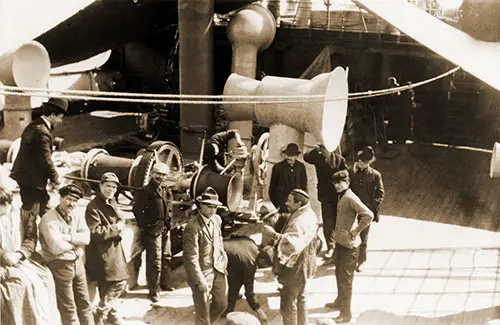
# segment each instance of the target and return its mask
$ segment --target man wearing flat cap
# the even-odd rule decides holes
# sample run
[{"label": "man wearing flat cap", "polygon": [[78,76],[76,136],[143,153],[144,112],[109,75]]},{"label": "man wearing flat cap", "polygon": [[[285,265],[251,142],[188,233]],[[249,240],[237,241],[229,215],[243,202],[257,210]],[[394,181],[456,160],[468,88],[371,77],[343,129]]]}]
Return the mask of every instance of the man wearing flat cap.
[{"label": "man wearing flat cap", "polygon": [[51,271],[55,281],[57,303],[63,325],[93,325],[94,321],[90,302],[85,269],[83,259],[84,247],[90,243],[90,231],[87,225],[83,214],[74,214],[74,208],[83,195],[82,189],[75,185],[66,185],[59,190],[60,198],[58,206],[48,211],[42,218],[40,224],[40,241],[42,248],[42,254],[47,265]]},{"label": "man wearing flat cap", "polygon": [[95,321],[96,325],[102,325],[105,319],[112,324],[121,324],[122,320],[118,315],[115,307],[117,300],[126,288],[127,280],[129,276],[128,271],[127,264],[121,240],[122,240],[121,233],[125,227],[125,223],[120,211],[117,206],[115,195],[120,185],[118,177],[113,172],[107,172],[102,175],[99,186],[99,191],[93,200],[89,202],[85,213],[86,221],[91,233],[91,239],[86,251],[86,268],[90,279],[97,282],[100,297],[100,301],[95,312]]},{"label": "man wearing flat cap", "polygon": [[[378,222],[379,220],[379,212],[381,204],[384,198],[384,188],[381,175],[377,170],[371,167],[371,165],[375,160],[375,154],[374,149],[370,146],[365,146],[362,150],[358,152],[358,160],[353,166],[351,173],[351,189],[373,213],[374,217],[373,221]],[[361,272],[362,264],[366,262],[367,258],[367,244],[370,227],[369,225],[360,233],[361,243],[358,249],[358,259],[356,271]]]},{"label": "man wearing flat cap", "polygon": [[195,199],[198,211],[186,225],[183,236],[183,263],[186,271],[188,284],[191,288],[196,316],[195,325],[209,325],[215,323],[221,316],[227,308],[227,267],[228,259],[224,249],[221,227],[222,221],[221,217],[216,214],[217,207],[222,205],[216,191],[211,187],[207,187],[200,196]]},{"label": "man wearing flat cap", "polygon": [[[47,182],[49,181],[55,187],[59,187],[59,176],[51,157],[53,150],[53,138],[52,131],[56,126],[62,122],[63,117],[67,114],[68,104],[67,99],[51,98],[48,102],[43,104],[42,109],[42,116],[28,124],[21,135],[21,142],[18,154],[14,162],[10,176],[17,182],[19,186],[22,203],[21,215],[24,221],[25,227],[31,228],[36,226],[36,222],[37,216],[43,216],[48,209],[49,195],[47,191]],[[34,250],[37,242],[37,230],[28,232],[34,234],[33,238],[28,238]],[[23,253],[28,254],[28,250]]]},{"label": "man wearing flat cap", "polygon": [[172,256],[171,249],[170,233],[171,211],[169,211],[169,200],[171,200],[171,193],[166,185],[166,183],[170,170],[167,164],[163,163],[156,163],[152,169],[152,177],[147,186],[140,190],[136,195],[133,210],[138,225],[142,232],[142,238],[143,244],[146,250],[146,276],[148,284],[149,294],[150,300],[154,303],[158,302],[160,289],[171,291],[174,289],[170,287],[171,277],[171,260]]},{"label": "man wearing flat cap", "polygon": [[316,215],[310,206],[308,193],[300,189],[294,189],[289,194],[286,203],[287,208],[292,214],[285,223],[283,228],[280,232],[276,232],[273,226],[265,225],[262,233],[274,238],[274,252],[273,271],[282,287],[280,291],[280,312],[283,318],[283,325],[308,325],[308,320],[306,298],[306,284],[308,279],[314,275],[316,264],[316,243],[315,239],[318,227]]},{"label": "man wearing flat cap", "polygon": [[298,145],[294,143],[289,143],[281,153],[286,158],[273,166],[269,188],[269,197],[274,206],[279,209],[280,213],[287,212],[286,204],[289,193],[294,189],[301,189],[307,192],[307,177],[305,165],[297,159],[300,154],[300,151]]},{"label": "man wearing flat cap", "polygon": [[349,187],[350,183],[349,173],[345,170],[341,170],[332,175],[332,182],[339,197],[337,212],[337,217],[334,237],[336,245],[335,250],[335,271],[337,286],[337,297],[333,303],[327,303],[325,307],[335,310],[340,311],[339,316],[334,319],[336,323],[349,323],[352,317],[351,310],[352,284],[357,261],[357,247],[361,244],[360,234],[371,222],[373,218],[373,214]]}]

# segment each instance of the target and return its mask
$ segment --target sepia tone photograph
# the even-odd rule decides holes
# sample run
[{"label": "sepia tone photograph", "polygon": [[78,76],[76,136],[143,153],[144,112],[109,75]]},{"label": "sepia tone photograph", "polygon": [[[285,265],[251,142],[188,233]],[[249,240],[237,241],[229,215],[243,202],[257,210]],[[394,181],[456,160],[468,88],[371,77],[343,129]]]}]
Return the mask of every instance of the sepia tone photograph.
[{"label": "sepia tone photograph", "polygon": [[500,325],[500,19],[500,0],[0,0],[0,325],[140,325],[144,324],[249,325],[322,325],[345,324],[376,325]]}]

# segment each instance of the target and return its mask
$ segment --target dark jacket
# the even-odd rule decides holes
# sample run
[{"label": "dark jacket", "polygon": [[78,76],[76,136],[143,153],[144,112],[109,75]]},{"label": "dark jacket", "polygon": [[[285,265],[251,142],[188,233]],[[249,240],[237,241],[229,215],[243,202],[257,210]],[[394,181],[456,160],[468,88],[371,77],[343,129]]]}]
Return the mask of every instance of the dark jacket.
[{"label": "dark jacket", "polygon": [[[204,164],[213,165],[214,170],[220,171],[224,168],[225,164],[225,153],[228,146],[228,141],[234,138],[237,130],[229,130],[227,131],[219,132],[215,134],[206,142],[203,160]],[[212,144],[216,145],[219,150],[216,156],[212,148]]]},{"label": "dark jacket", "polygon": [[90,243],[86,248],[86,268],[90,279],[94,280],[119,281],[127,279],[129,277],[126,260],[121,241],[120,231],[117,227],[117,221],[122,220],[115,202],[113,199],[108,205],[102,195],[98,194],[88,205],[85,213],[86,221],[91,233],[91,238]]},{"label": "dark jacket", "polygon": [[331,175],[340,170],[347,170],[347,167],[345,163],[345,159],[340,155],[334,152],[331,153],[326,150],[318,148],[316,148],[304,154],[304,161],[315,166],[317,178],[318,200],[322,202],[328,201],[337,202],[337,195],[334,187],[330,179]]},{"label": "dark jacket", "polygon": [[154,180],[151,180],[149,184],[139,191],[135,198],[135,202],[133,208],[133,212],[137,221],[137,223],[145,235],[156,235],[160,233],[165,229],[170,229],[170,215],[168,209],[168,189],[162,190]]},{"label": "dark jacket", "polygon": [[285,203],[290,192],[294,189],[301,189],[307,191],[307,176],[305,166],[302,162],[296,160],[293,166],[289,165],[286,159],[273,166],[272,173],[269,188],[269,196],[272,203],[277,207],[279,207],[281,212],[286,211]]},{"label": "dark jacket", "polygon": [[54,165],[51,157],[53,144],[53,137],[48,127],[43,119],[39,118],[29,124],[24,130],[21,137],[21,143],[19,152],[12,168],[11,177],[21,186],[45,189],[47,184],[47,180],[58,183],[58,173]]},{"label": "dark jacket", "polygon": [[236,237],[232,237],[224,240],[224,249],[228,257],[228,274],[230,275],[234,274],[247,275],[251,275],[253,276],[257,268],[256,260],[259,253],[259,249],[256,243],[251,238],[244,236],[240,236]]},{"label": "dark jacket", "polygon": [[385,193],[381,175],[378,171],[371,167],[368,167],[364,170],[358,170],[355,174],[353,170],[350,171],[351,183],[350,187],[352,190],[360,199],[373,213],[375,222],[379,222],[379,214],[380,206],[384,198]]}]

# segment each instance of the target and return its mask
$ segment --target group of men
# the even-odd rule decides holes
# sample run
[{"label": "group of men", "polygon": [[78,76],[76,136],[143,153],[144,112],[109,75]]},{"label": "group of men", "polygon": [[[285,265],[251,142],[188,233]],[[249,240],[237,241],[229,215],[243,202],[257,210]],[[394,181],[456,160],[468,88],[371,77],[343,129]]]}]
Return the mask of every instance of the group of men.
[{"label": "group of men", "polygon": [[[120,185],[118,177],[113,173],[104,173],[101,178],[97,195],[88,203],[84,216],[74,213],[75,204],[84,196],[81,188],[75,185],[67,185],[60,188],[59,175],[52,160],[53,140],[52,131],[62,120],[68,109],[68,102],[63,99],[52,98],[42,106],[41,116],[29,124],[22,133],[20,149],[12,169],[11,176],[19,185],[22,204],[21,216],[25,227],[24,232],[30,236],[23,241],[30,244],[23,249],[33,252],[40,236],[43,262],[50,270],[54,279],[57,302],[62,324],[102,324],[106,320],[112,324],[120,324],[121,320],[113,304],[124,291],[129,276],[120,234],[125,227],[125,222],[116,204],[115,196]],[[96,281],[99,289],[100,301],[94,313],[92,310],[89,294],[87,276],[89,281]],[[55,208],[49,209],[48,205],[50,197],[47,190],[48,181],[54,189],[58,188],[60,196],[59,203]],[[18,261],[27,257],[28,253],[21,250],[15,257]]]},{"label": "group of men", "polygon": [[[43,258],[54,277],[58,307],[63,324],[103,324],[105,319],[112,324],[122,323],[114,304],[125,290],[129,274],[121,237],[125,222],[117,206],[115,198],[120,182],[115,173],[106,173],[101,176],[97,195],[87,205],[84,217],[74,213],[76,202],[84,196],[82,191],[77,185],[68,185],[59,189],[60,201],[55,208],[48,210],[47,181],[55,188],[59,187],[59,176],[51,158],[53,140],[51,131],[63,118],[69,105],[65,100],[52,98],[43,107],[42,116],[28,125],[22,134],[20,150],[10,175],[18,182],[22,201],[22,217],[28,227],[37,228],[37,220],[40,216],[39,232]],[[222,219],[215,213],[222,204],[215,190],[209,186],[195,200],[197,212],[186,225],[183,237],[183,262],[192,292],[197,324],[212,324],[225,313],[233,311],[240,287],[244,284],[248,301],[262,321],[266,317],[253,292],[253,280],[257,267],[272,263],[274,272],[280,282],[281,312],[285,324],[307,324],[306,289],[307,279],[314,275],[318,225],[316,216],[310,205],[304,164],[296,159],[301,154],[298,145],[291,142],[282,152],[285,159],[273,167],[268,196],[283,215],[275,227],[265,226],[263,233],[271,239],[272,249],[259,249],[253,241],[240,238],[222,240]],[[323,228],[328,250],[326,257],[335,261],[338,293],[337,300],[325,306],[341,311],[337,322],[348,322],[351,318],[350,306],[354,269],[360,270],[366,258],[366,247],[370,221],[378,219],[378,212],[384,193],[380,173],[369,166],[375,159],[374,150],[368,146],[359,152],[358,159],[349,172],[342,156],[320,146],[304,154],[304,161],[315,165],[318,178],[318,197],[322,204]],[[166,164],[158,163],[154,166],[151,182],[137,193],[133,209],[146,251],[146,274],[150,298],[153,303],[158,301],[160,290],[173,290],[171,285],[170,208],[171,193],[165,183],[170,170]],[[98,284],[100,300],[96,310],[92,311],[86,278]],[[220,167],[220,143],[209,143],[208,158]],[[32,246],[38,242],[36,229],[28,229]],[[228,131],[225,137],[241,141],[238,132]],[[14,258],[23,259],[21,250]]]},{"label": "group of men", "polygon": [[[326,241],[327,249],[325,256],[325,264],[334,264],[337,281],[337,297],[333,303],[328,303],[325,307],[340,311],[339,316],[334,320],[338,323],[349,322],[352,317],[350,305],[351,301],[353,276],[355,271],[360,272],[367,258],[367,244],[371,221],[379,222],[379,210],[384,197],[384,189],[381,174],[370,165],[375,161],[375,150],[370,146],[366,146],[357,153],[357,159],[349,170],[344,158],[336,152],[329,152],[322,144],[304,154],[304,160],[315,166],[317,178],[318,199],[321,203],[323,233]],[[301,152],[296,143],[290,143],[282,151],[284,159],[273,167],[269,189],[269,196],[274,205],[285,215],[289,209],[287,193],[300,189],[307,192],[307,177],[305,165],[297,159]],[[301,315],[305,313],[303,297],[295,301]],[[306,324],[307,322],[299,317],[297,321],[284,322],[286,324]],[[287,319],[286,313],[282,308],[283,318]],[[287,297],[294,296],[287,293]]]}]

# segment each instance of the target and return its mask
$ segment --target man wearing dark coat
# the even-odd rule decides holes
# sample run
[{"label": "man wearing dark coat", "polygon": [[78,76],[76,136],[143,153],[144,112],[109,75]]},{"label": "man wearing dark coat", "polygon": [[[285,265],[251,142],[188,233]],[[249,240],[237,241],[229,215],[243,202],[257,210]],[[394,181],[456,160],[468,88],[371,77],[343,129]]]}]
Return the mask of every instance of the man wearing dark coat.
[{"label": "man wearing dark coat", "polygon": [[305,165],[297,159],[300,153],[298,145],[290,142],[281,154],[286,158],[272,167],[272,173],[269,188],[269,196],[271,201],[275,207],[279,208],[280,213],[286,212],[287,210],[286,202],[289,194],[293,189],[301,189],[307,192],[307,177]]},{"label": "man wearing dark coat", "polygon": [[122,324],[121,318],[117,316],[117,311],[114,304],[120,295],[124,292],[129,275],[125,256],[121,241],[121,232],[125,227],[125,223],[119,211],[114,197],[120,184],[117,176],[114,173],[108,172],[102,175],[99,186],[99,192],[93,200],[89,202],[85,214],[87,224],[90,230],[91,236],[90,244],[86,248],[86,267],[90,280],[97,281],[100,297],[100,301],[96,309],[95,315],[95,321],[96,325],[102,325],[106,316],[108,322],[112,324]]},{"label": "man wearing dark coat", "polygon": [[152,178],[147,186],[140,190],[136,196],[133,211],[138,225],[142,232],[142,238],[143,244],[146,250],[146,276],[148,284],[149,294],[150,300],[154,303],[158,302],[160,289],[171,291],[174,289],[169,286],[171,279],[171,257],[170,224],[171,218],[168,206],[169,195],[169,190],[165,184],[170,170],[167,164],[163,163],[156,163],[153,167],[152,174]]},{"label": "man wearing dark coat", "polygon": [[337,195],[334,187],[329,178],[336,172],[340,170],[347,170],[344,157],[335,152],[329,152],[323,145],[319,145],[318,147],[304,154],[304,159],[306,162],[314,165],[316,170],[317,180],[318,199],[321,203],[321,208],[323,227],[323,231],[327,246],[326,258],[331,258],[333,254],[333,250],[335,246],[333,236],[335,228],[337,212]]},{"label": "man wearing dark coat", "polygon": [[[355,163],[351,172],[351,189],[372,212],[374,215],[373,221],[378,222],[380,206],[384,198],[384,188],[380,172],[370,166],[375,160],[375,154],[374,150],[371,146],[367,146],[358,152],[358,161]],[[358,258],[356,271],[361,272],[361,265],[366,262],[367,256],[367,244],[370,227],[369,225],[360,232],[361,243],[358,248],[357,258]]]},{"label": "man wearing dark coat", "polygon": [[228,141],[234,138],[238,145],[244,147],[245,145],[241,138],[239,131],[235,129],[231,129],[231,130],[219,132],[213,135],[207,142],[204,151],[203,159],[203,163],[211,166],[215,171],[220,172],[224,169],[225,163],[225,153],[228,147]]},{"label": "man wearing dark coat", "polygon": [[[67,113],[68,103],[66,99],[52,98],[47,102],[43,104],[41,117],[29,123],[22,133],[19,151],[12,167],[11,178],[17,182],[20,188],[20,194],[22,202],[22,208],[21,213],[23,220],[33,217],[36,221],[37,216],[43,216],[48,209],[49,195],[47,191],[47,181],[49,180],[53,186],[58,187],[59,181],[59,176],[51,157],[53,149],[53,138],[52,131],[56,126],[62,122],[63,118]],[[34,234],[34,238],[28,238],[32,245],[36,245],[37,239],[37,230],[28,232]],[[37,226],[35,222],[30,222],[29,224]]]},{"label": "man wearing dark coat", "polygon": [[196,316],[195,325],[207,325],[214,324],[221,316],[227,308],[227,267],[228,259],[224,249],[221,227],[222,221],[221,217],[216,214],[217,207],[222,205],[215,190],[208,186],[196,200],[198,211],[186,225],[183,236],[183,263],[186,271],[188,284],[191,288]]}]

